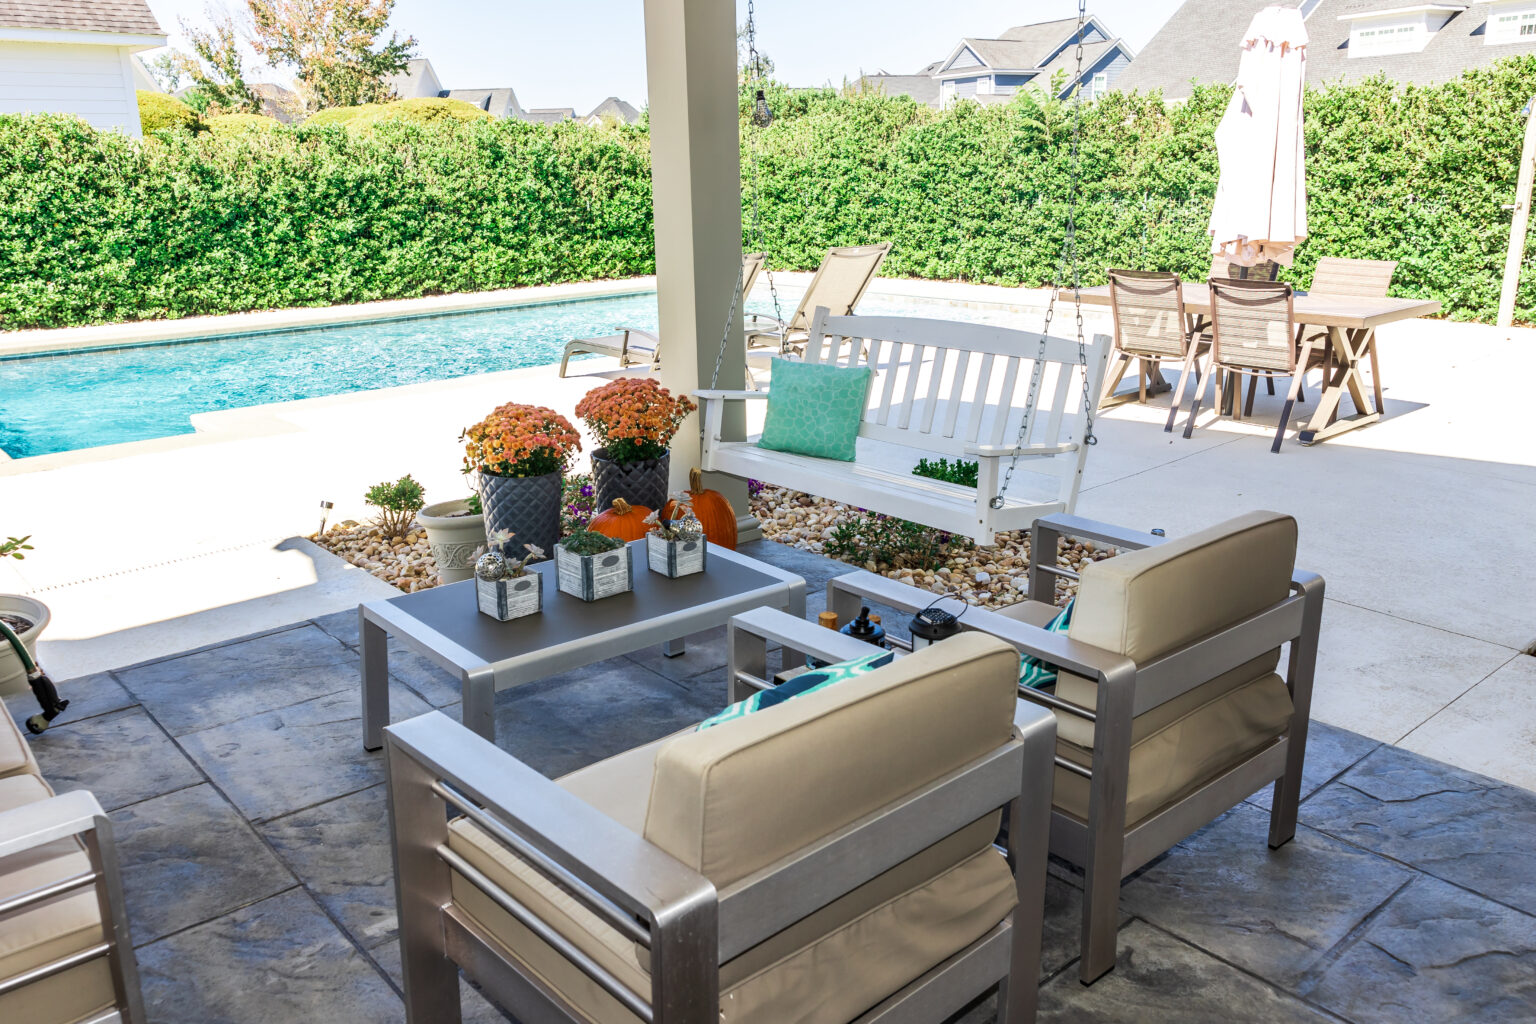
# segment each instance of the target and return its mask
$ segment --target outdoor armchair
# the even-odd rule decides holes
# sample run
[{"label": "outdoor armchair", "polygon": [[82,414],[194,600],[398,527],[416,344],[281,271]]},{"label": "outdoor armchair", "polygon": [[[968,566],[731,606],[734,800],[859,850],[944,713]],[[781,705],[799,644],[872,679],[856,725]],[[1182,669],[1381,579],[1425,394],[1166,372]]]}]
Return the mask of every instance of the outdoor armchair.
[{"label": "outdoor armchair", "polygon": [[56,796],[44,781],[34,774],[22,772],[0,778],[0,1021],[51,1024],[124,1022],[142,1024],[145,1020],[133,951],[129,936],[111,826],[102,808],[89,792],[78,791]]},{"label": "outdoor armchair", "polygon": [[[552,781],[436,712],[390,727],[385,734],[406,1007],[413,1024],[459,1021],[459,968],[517,1020],[769,1024],[781,1021],[933,1024],[1001,984],[1000,1022],[1032,1021],[1038,980],[1054,723],[1048,712],[1017,713],[1017,657],[1007,643],[969,636],[745,717],[671,736]],[[770,643],[832,661],[870,652],[864,644],[772,609],[735,617],[730,627],[732,691],[772,687],[766,660]],[[1013,824],[1006,854],[993,846],[1004,806]]]},{"label": "outdoor armchair", "polygon": [[[1020,702],[1052,708],[1058,723],[1051,852],[1085,870],[1080,978],[1089,984],[1115,965],[1120,881],[1268,783],[1274,786],[1268,842],[1277,849],[1295,834],[1324,589],[1320,576],[1293,570],[1297,524],[1288,516],[1256,511],[1175,541],[1070,516],[1041,517],[1033,526],[1029,592],[1044,596],[1003,610],[967,609],[959,625],[994,635],[1061,670],[1053,693],[1019,686]],[[844,621],[866,603],[913,611],[933,603],[935,595],[870,573],[854,573],[828,582],[828,606]],[[1056,566],[1055,553],[1063,535],[1114,546],[1121,554],[1085,567],[1067,633],[1043,629],[1059,611],[1052,600],[1057,578],[1078,576]],[[1278,673],[1281,647],[1289,648],[1283,677]]]},{"label": "outdoor armchair", "polygon": [[1160,375],[1162,360],[1177,361],[1181,364],[1181,375],[1169,422],[1174,419],[1201,346],[1195,343],[1196,331],[1185,309],[1181,280],[1175,273],[1110,270],[1108,274],[1114,325],[1114,347],[1100,407],[1104,408],[1112,401],[1128,401],[1132,395],[1115,396],[1115,391],[1132,361],[1139,362],[1136,398],[1144,405],[1149,395],[1168,390]]}]

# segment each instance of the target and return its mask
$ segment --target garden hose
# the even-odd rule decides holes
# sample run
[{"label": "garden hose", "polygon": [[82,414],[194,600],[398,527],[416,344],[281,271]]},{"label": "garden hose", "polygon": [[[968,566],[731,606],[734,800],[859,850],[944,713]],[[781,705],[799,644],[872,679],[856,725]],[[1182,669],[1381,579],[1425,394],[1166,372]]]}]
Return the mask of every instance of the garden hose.
[{"label": "garden hose", "polygon": [[56,687],[31,656],[17,634],[4,620],[0,618],[0,631],[18,656],[26,673],[29,684],[42,709],[41,713],[28,718],[25,724],[29,731],[35,735],[44,732],[55,718],[67,708],[70,702],[59,697]]}]

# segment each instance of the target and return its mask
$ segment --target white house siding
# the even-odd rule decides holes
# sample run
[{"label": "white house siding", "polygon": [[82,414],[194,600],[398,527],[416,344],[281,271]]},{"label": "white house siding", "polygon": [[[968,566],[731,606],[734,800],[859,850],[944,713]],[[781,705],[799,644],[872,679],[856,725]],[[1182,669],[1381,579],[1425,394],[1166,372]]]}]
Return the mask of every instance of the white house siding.
[{"label": "white house siding", "polygon": [[129,47],[0,41],[0,113],[74,113],[101,131],[115,129],[136,137],[141,134]]}]

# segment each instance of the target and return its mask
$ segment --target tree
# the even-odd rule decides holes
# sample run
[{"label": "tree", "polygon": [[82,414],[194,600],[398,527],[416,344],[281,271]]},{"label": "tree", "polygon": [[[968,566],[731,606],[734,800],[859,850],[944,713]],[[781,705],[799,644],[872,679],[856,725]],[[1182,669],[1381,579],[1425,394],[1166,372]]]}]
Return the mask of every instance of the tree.
[{"label": "tree", "polygon": [[185,55],[174,49],[166,49],[155,57],[144,62],[144,67],[163,92],[170,94],[180,89],[187,76],[182,63],[187,59]]},{"label": "tree", "polygon": [[383,102],[396,98],[386,78],[405,69],[418,40],[392,33],[387,41],[382,40],[395,0],[247,0],[253,20],[252,46],[272,67],[291,66],[310,110]]},{"label": "tree", "polygon": [[754,67],[750,48],[748,26],[744,23],[739,26],[737,35],[739,79],[743,83],[759,79],[771,79],[775,69],[775,65],[772,59],[759,48],[756,52],[757,61]]},{"label": "tree", "polygon": [[246,79],[245,56],[241,49],[235,17],[227,8],[210,8],[206,10],[210,25],[206,28],[193,27],[184,18],[181,23],[183,31],[196,57],[172,51],[174,64],[193,83],[185,101],[201,114],[212,116],[231,113],[262,113],[263,101]]}]

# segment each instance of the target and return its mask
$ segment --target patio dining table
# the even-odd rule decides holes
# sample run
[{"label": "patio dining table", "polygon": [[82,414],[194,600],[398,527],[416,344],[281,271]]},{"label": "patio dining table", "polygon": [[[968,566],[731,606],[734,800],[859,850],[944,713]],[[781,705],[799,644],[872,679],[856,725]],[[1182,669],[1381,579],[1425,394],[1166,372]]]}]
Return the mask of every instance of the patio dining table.
[{"label": "patio dining table", "polygon": [[[1376,340],[1377,328],[1384,324],[1436,314],[1442,309],[1438,301],[1403,298],[1309,294],[1298,290],[1294,295],[1294,315],[1297,325],[1326,329],[1332,351],[1331,367],[1326,371],[1319,403],[1298,435],[1303,446],[1313,444],[1380,419],[1384,407]],[[1210,288],[1206,283],[1184,282],[1181,286],[1187,315],[1208,318],[1211,310]],[[1111,306],[1109,286],[1082,289],[1081,294],[1083,305]],[[1337,416],[1342,397],[1348,392],[1356,410],[1353,416]],[[1374,405],[1367,405],[1364,368],[1369,362]],[[1062,297],[1070,299],[1070,290],[1063,290]]]}]

